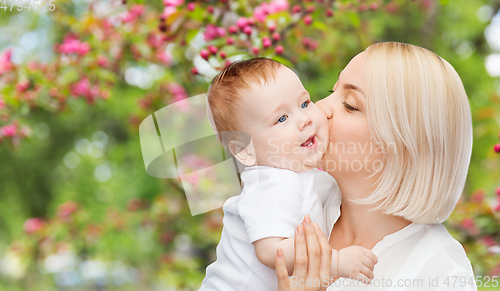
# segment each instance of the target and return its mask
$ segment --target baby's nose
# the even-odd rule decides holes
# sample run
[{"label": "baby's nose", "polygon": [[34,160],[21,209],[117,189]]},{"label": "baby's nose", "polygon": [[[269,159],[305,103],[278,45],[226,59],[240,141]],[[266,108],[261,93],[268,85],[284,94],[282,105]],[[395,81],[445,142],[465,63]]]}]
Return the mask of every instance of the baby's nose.
[{"label": "baby's nose", "polygon": [[303,124],[302,128],[299,129],[303,129],[308,126],[312,125],[312,121],[308,115],[307,118]]}]

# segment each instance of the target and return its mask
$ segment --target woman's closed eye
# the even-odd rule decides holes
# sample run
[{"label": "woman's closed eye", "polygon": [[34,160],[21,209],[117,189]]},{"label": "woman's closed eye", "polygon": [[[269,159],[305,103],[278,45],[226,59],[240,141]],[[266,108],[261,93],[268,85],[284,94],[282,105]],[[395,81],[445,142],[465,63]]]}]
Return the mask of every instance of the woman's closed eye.
[{"label": "woman's closed eye", "polygon": [[347,111],[351,112],[355,111],[359,111],[360,110],[350,105],[344,101],[343,103],[342,101],[342,103],[346,109]]}]

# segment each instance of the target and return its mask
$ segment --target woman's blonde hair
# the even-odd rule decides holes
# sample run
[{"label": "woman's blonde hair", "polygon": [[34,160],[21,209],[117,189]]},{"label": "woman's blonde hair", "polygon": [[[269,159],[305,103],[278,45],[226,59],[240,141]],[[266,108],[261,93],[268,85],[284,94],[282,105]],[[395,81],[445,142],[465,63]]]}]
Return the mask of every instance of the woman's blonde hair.
[{"label": "woman's blonde hair", "polygon": [[429,50],[413,45],[394,42],[384,42],[371,45],[365,50],[365,86],[368,90],[366,98],[367,117],[371,136],[383,149],[383,163],[374,174],[380,173],[377,188],[368,198],[358,201],[375,205],[374,209],[383,209],[385,213],[400,216],[415,223],[428,224],[440,223],[447,219],[453,210],[463,190],[470,161],[472,146],[472,126],[470,109],[466,93],[460,78],[455,70],[448,62]]}]

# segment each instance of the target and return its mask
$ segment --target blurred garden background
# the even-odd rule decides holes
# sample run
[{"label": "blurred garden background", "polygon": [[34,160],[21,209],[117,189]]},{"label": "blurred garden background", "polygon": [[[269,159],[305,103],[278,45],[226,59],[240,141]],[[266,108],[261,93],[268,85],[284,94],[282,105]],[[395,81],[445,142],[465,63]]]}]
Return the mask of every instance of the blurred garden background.
[{"label": "blurred garden background", "polygon": [[0,290],[197,290],[204,276],[206,266],[215,260],[215,250],[222,230],[222,208],[192,217],[179,179],[157,179],[146,174],[138,132],[141,121],[157,110],[177,101],[206,92],[211,78],[232,61],[257,56],[271,57],[294,69],[315,101],[328,95],[340,71],[351,58],[371,44],[380,41],[401,41],[428,48],[450,62],[461,76],[470,100],[474,125],[474,145],[467,185],[455,211],[445,224],[452,235],[463,244],[478,276],[500,276],[500,13],[500,0],[275,0],[263,1],[241,0],[125,0],[121,1],[59,0],[38,3],[37,12],[25,1],[7,0],[0,7]]}]

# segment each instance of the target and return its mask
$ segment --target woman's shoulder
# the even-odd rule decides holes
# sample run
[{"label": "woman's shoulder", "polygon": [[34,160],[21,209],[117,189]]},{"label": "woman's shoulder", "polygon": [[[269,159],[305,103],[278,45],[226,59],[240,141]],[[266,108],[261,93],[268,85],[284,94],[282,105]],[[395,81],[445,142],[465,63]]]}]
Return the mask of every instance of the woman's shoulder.
[{"label": "woman's shoulder", "polygon": [[441,273],[458,274],[465,274],[473,276],[471,264],[461,243],[451,236],[444,225],[440,224],[434,224],[430,225],[421,225],[421,229],[408,238],[414,242],[414,244],[407,244],[411,253],[414,258],[418,258],[420,264],[424,264],[430,266],[434,265],[440,269]]},{"label": "woman's shoulder", "polygon": [[466,258],[466,254],[462,244],[455,239],[451,235],[443,224],[431,224],[425,225],[422,229],[422,233],[420,234],[422,242],[424,242],[426,247],[434,252],[440,252],[445,251],[450,254],[457,255],[461,255],[456,258]]}]

